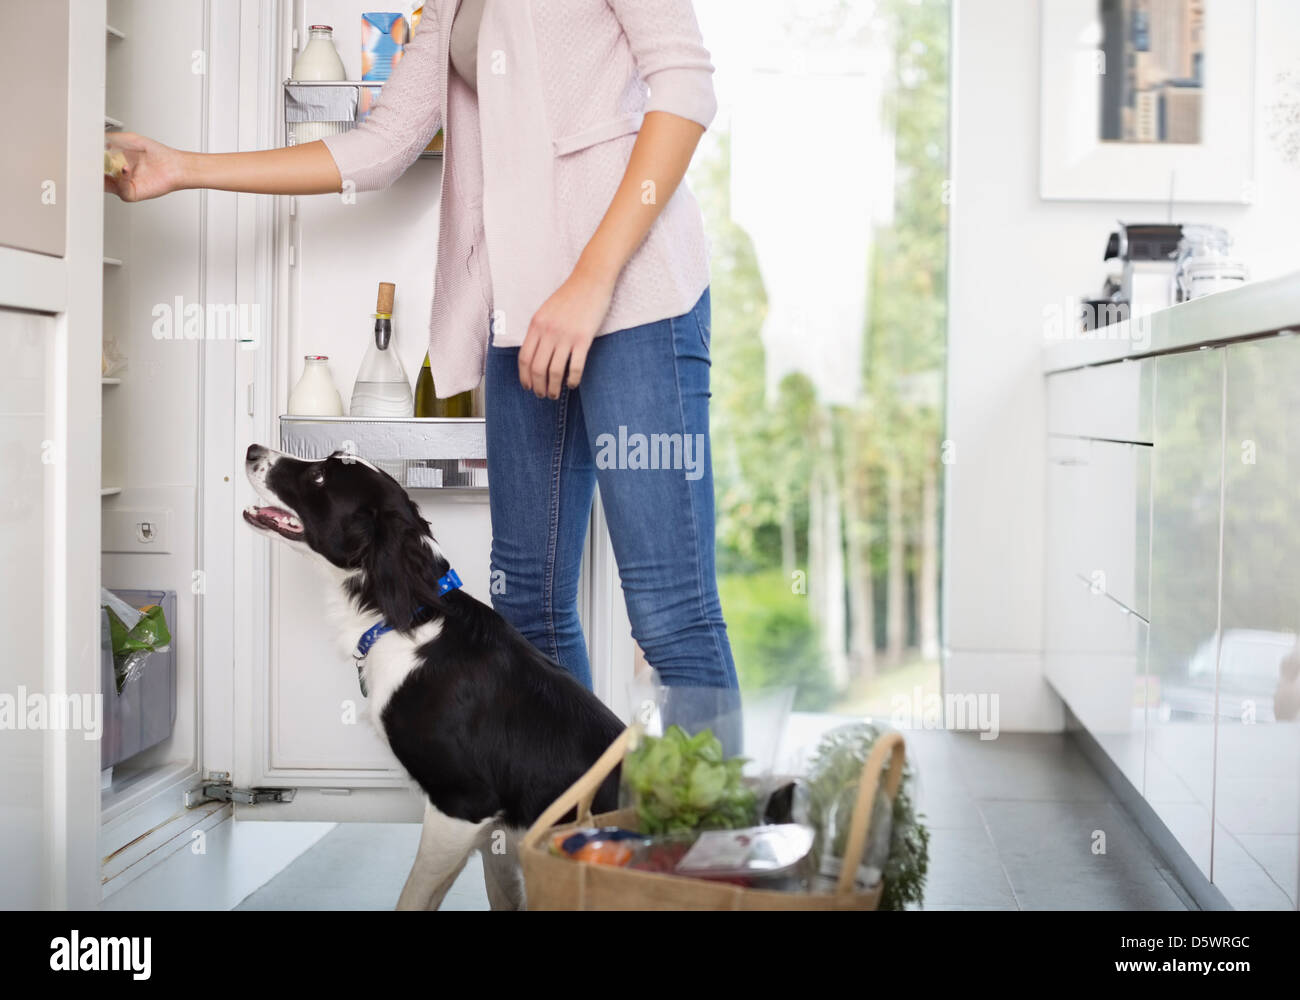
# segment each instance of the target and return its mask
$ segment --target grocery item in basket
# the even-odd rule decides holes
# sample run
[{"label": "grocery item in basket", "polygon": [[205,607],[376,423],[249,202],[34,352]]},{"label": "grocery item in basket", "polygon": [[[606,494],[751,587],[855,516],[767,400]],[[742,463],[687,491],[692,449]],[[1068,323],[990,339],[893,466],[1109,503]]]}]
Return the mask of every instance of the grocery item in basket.
[{"label": "grocery item in basket", "polygon": [[[850,825],[865,764],[876,743],[888,730],[869,721],[836,727],[822,737],[803,781],[808,789],[807,819],[818,833],[814,850],[818,871],[817,886],[828,890],[839,881],[850,836]],[[904,764],[900,786],[891,801],[883,783],[872,805],[868,839],[852,880],[859,889],[884,881],[882,909],[901,909],[904,905],[921,901],[928,864],[928,831],[915,812],[912,790],[913,768]]]},{"label": "grocery item in basket", "polygon": [[676,725],[670,725],[662,737],[645,736],[636,748],[628,753],[623,765],[622,780],[636,808],[641,829],[650,834],[677,833],[697,830],[739,828],[753,825],[758,819],[758,796],[741,775],[747,758],[739,757],[724,759],[722,745],[710,729],[704,729],[692,736]]},{"label": "grocery item in basket", "polygon": [[789,873],[810,854],[815,839],[812,827],[800,824],[779,824],[732,830],[708,831],[701,833],[690,848],[677,863],[675,873],[686,876],[717,878],[760,877]]},{"label": "grocery item in basket", "polygon": [[566,830],[555,834],[550,841],[551,853],[594,864],[625,866],[633,859],[639,849],[650,844],[650,838],[638,832],[615,827]]}]

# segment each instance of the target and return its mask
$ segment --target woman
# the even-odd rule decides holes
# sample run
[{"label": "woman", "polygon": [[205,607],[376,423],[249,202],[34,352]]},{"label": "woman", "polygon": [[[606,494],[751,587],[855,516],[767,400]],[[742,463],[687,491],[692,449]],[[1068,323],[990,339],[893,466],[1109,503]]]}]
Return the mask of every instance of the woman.
[{"label": "woman", "polygon": [[710,310],[707,248],[698,205],[681,182],[698,142],[716,112],[711,65],[689,0],[427,0],[421,22],[374,110],[356,130],[296,147],[247,153],[200,154],[177,151],[136,135],[118,132],[108,140],[128,157],[121,179],[105,184],[128,202],[191,187],[274,194],[344,193],[385,188],[413,162],[445,122],[446,139],[430,357],[439,393],[453,395],[484,380],[493,544],[494,604],[526,637],[590,688],[592,678],[576,604],[581,555],[594,487],[599,483],[634,636],[665,684],[735,691],[736,675],[717,593],[714,563],[714,504],[708,436]]}]

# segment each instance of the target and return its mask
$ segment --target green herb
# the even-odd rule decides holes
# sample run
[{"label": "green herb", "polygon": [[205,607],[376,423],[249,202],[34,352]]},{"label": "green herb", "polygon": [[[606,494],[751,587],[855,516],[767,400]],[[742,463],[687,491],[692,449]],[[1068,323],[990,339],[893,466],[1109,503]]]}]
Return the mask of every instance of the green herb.
[{"label": "green herb", "polygon": [[694,830],[743,828],[757,822],[757,795],[742,780],[742,771],[747,759],[742,757],[724,759],[721,743],[708,728],[692,736],[674,724],[660,737],[643,737],[637,748],[629,752],[623,764],[622,778],[633,794],[642,832],[650,834],[676,833]]},{"label": "green herb", "polygon": [[[854,798],[864,764],[875,741],[883,730],[870,722],[837,728],[827,734],[820,743],[809,768],[809,820],[817,832],[814,852],[819,860],[826,847],[822,842],[822,829],[833,804],[850,788]],[[893,802],[889,858],[883,870],[881,909],[903,909],[908,903],[921,903],[928,866],[929,832],[915,811],[912,795],[914,775],[910,762],[905,761],[902,781]],[[843,856],[849,818],[846,814],[837,825],[831,850],[834,855]]]}]

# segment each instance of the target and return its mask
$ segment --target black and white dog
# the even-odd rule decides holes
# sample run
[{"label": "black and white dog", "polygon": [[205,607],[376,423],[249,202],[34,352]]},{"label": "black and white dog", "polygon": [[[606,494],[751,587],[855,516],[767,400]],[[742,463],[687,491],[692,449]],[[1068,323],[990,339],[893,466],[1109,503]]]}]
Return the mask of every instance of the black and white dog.
[{"label": "black and white dog", "polygon": [[[515,844],[524,830],[601,755],[623,728],[619,718],[492,609],[464,591],[416,505],[394,479],[359,458],[341,452],[321,461],[305,461],[253,444],[246,453],[246,472],[262,503],[243,511],[248,524],[312,557],[332,581],[330,617],[344,648],[355,657],[371,720],[428,798],[418,855],[398,902],[398,909],[436,909],[474,850],[482,852],[488,897],[493,908],[518,909],[525,903]],[[614,772],[596,795],[593,812],[616,808],[618,771]]]}]

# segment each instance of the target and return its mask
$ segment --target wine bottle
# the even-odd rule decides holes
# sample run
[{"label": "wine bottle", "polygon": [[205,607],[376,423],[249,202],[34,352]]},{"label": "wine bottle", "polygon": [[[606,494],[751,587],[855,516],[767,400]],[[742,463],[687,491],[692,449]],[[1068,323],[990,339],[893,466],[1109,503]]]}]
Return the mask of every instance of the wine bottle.
[{"label": "wine bottle", "polygon": [[414,416],[418,418],[428,418],[435,417],[437,402],[428,353],[426,352],[422,367],[418,375],[416,383],[414,409]]},{"label": "wine bottle", "polygon": [[467,390],[446,399],[438,399],[428,353],[427,353],[417,381],[415,399],[415,416],[440,418],[455,417],[469,417],[473,415],[473,403],[471,391]]}]

